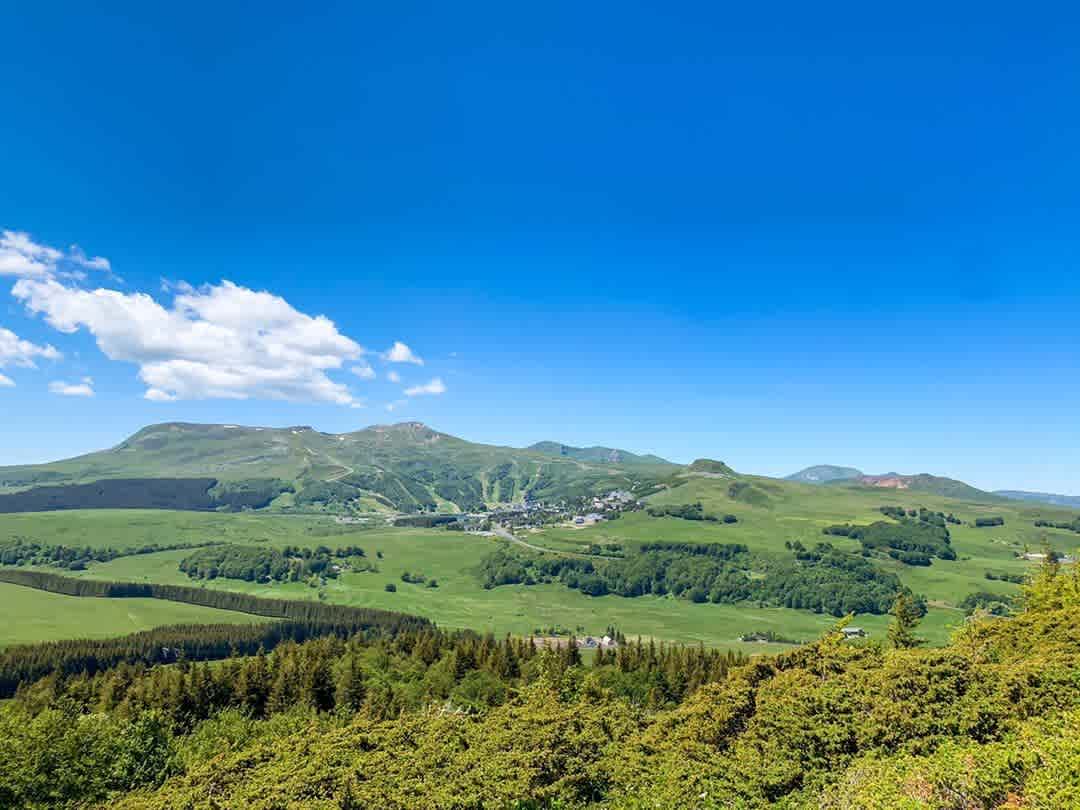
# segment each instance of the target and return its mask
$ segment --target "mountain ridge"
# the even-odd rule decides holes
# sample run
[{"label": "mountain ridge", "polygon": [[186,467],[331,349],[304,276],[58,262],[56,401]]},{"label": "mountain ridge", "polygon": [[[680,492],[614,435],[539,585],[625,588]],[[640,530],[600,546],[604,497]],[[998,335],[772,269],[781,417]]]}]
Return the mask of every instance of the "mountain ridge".
[{"label": "mountain ridge", "polygon": [[674,467],[681,466],[655,455],[651,454],[637,454],[617,448],[602,446],[577,447],[553,441],[540,441],[523,449],[550,455],[586,461],[602,462],[618,464],[637,464],[666,465]]},{"label": "mountain ridge", "polygon": [[848,480],[861,477],[865,474],[857,468],[824,464],[807,467],[793,474],[786,476],[784,480],[799,481],[805,483],[820,484],[835,480]]},{"label": "mountain ridge", "polygon": [[109,449],[51,463],[0,467],[0,489],[17,490],[44,485],[84,484],[106,479],[177,478],[207,478],[265,489],[274,481],[299,506],[340,510],[356,507],[412,512],[435,511],[468,511],[525,500],[567,500],[619,489],[642,491],[663,474],[664,467],[640,462],[595,461],[548,455],[534,450],[475,443],[436,430],[423,423],[412,421],[368,427],[342,434],[323,433],[305,425],[280,428],[182,422],[167,422],[146,426]]},{"label": "mountain ridge", "polygon": [[867,474],[856,468],[833,465],[814,465],[787,476],[783,479],[816,485],[840,485],[897,489],[941,495],[963,499],[1001,497],[993,493],[985,491],[957,479],[925,473],[903,474],[894,471],[881,474]]},{"label": "mountain ridge", "polygon": [[992,494],[1012,500],[1017,500],[1073,508],[1080,508],[1080,496],[1021,490],[994,490]]}]

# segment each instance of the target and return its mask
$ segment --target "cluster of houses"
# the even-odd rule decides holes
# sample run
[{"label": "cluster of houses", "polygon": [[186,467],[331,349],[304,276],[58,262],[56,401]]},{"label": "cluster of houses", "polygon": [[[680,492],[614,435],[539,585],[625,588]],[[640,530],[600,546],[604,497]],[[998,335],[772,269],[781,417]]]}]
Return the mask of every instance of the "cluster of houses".
[{"label": "cluster of houses", "polygon": [[542,636],[533,638],[534,647],[554,649],[567,647],[573,641],[578,649],[614,649],[619,646],[617,641],[608,634],[601,637],[586,636],[582,637]]},{"label": "cluster of houses", "polygon": [[613,512],[617,513],[628,510],[641,508],[643,503],[635,498],[632,493],[624,490],[614,490],[601,496],[594,496],[588,504],[592,511],[574,516],[573,523],[578,526],[594,524],[604,520]]},{"label": "cluster of houses", "polygon": [[619,512],[640,508],[643,504],[626,490],[614,490],[605,494],[586,499],[576,504],[560,503],[556,504],[533,500],[527,496],[520,502],[501,506],[485,515],[493,523],[509,528],[529,529],[569,521],[576,526],[584,526],[598,523]]},{"label": "cluster of houses", "polygon": [[[1043,562],[1047,556],[1045,553],[1037,552],[1025,552],[1019,556],[1026,561],[1039,562]],[[1077,559],[1075,555],[1061,555],[1057,555],[1057,561],[1062,564],[1074,564]]]}]

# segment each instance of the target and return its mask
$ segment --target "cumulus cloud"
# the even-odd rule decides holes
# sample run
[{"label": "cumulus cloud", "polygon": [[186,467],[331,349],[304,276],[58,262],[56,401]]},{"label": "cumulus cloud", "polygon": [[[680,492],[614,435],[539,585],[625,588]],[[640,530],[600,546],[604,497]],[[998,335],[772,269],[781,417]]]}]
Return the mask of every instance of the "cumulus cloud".
[{"label": "cumulus cloud", "polygon": [[384,359],[389,362],[396,363],[408,363],[418,365],[424,365],[423,359],[416,355],[409,346],[399,341],[395,341],[392,347],[384,353]]},{"label": "cumulus cloud", "polygon": [[[12,366],[26,368],[36,368],[36,358],[55,360],[63,356],[52,345],[38,345],[20,338],[13,332],[0,326],[0,368]],[[10,387],[16,384],[6,375],[0,375],[0,387]]]},{"label": "cumulus cloud", "polygon": [[348,405],[355,401],[348,389],[325,374],[362,355],[364,348],[338,331],[331,319],[301,313],[279,296],[242,287],[227,281],[198,288],[179,286],[171,307],[166,307],[146,293],[124,293],[109,289],[86,290],[64,284],[53,278],[25,277],[16,282],[12,292],[33,313],[42,315],[51,326],[65,334],[87,329],[108,358],[137,364],[140,378],[147,386],[145,398],[155,401],[219,398],[239,399],[256,398],[326,402]]},{"label": "cumulus cloud", "polygon": [[37,243],[25,232],[2,230],[0,234],[0,276],[9,276],[44,279],[59,276],[78,277],[86,270],[111,272],[110,262],[102,257],[89,257],[76,245],[65,251]]},{"label": "cumulus cloud", "polygon": [[368,363],[363,363],[354,366],[350,369],[353,374],[362,379],[369,380],[376,378],[376,372]]},{"label": "cumulus cloud", "polygon": [[93,388],[93,380],[89,377],[84,377],[80,383],[68,383],[64,381],[54,381],[49,384],[49,389],[52,393],[64,396],[75,397],[92,397],[96,394]]},{"label": "cumulus cloud", "polygon": [[400,383],[401,379],[400,374],[397,372],[392,370],[387,373],[387,377],[390,382],[396,383]]},{"label": "cumulus cloud", "polygon": [[447,389],[441,378],[437,377],[427,383],[415,386],[405,389],[404,393],[408,397],[427,395],[439,395],[445,393]]}]

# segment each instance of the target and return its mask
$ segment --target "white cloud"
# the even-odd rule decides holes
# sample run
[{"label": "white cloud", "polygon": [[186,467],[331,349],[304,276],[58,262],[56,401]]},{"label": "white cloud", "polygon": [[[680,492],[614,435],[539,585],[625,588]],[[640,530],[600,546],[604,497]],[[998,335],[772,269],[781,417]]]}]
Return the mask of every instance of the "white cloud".
[{"label": "white cloud", "polygon": [[427,383],[407,388],[404,392],[406,396],[411,397],[425,395],[439,395],[446,392],[447,389],[441,378],[436,377]]},{"label": "white cloud", "polygon": [[102,257],[89,257],[77,246],[72,246],[66,252],[34,242],[26,232],[5,230],[0,232],[0,276],[9,276],[44,279],[59,276],[78,276],[87,269],[110,273],[111,269],[109,261]]},{"label": "white cloud", "polygon": [[399,341],[395,341],[393,345],[383,356],[386,361],[394,363],[409,363],[417,365],[424,365],[424,360],[415,354],[409,346]]},{"label": "white cloud", "polygon": [[11,379],[4,375],[0,373],[0,387],[13,387],[15,384]]},{"label": "white cloud", "polygon": [[[38,345],[20,338],[13,332],[0,326],[0,368],[12,366],[26,368],[36,368],[35,358],[40,358],[54,360],[58,359],[63,355],[50,345]],[[9,377],[1,375],[3,379],[0,383],[2,387],[10,387],[16,385]]]},{"label": "white cloud", "polygon": [[51,326],[66,334],[88,329],[107,358],[138,364],[140,378],[147,386],[145,398],[156,401],[217,398],[241,399],[259,398],[351,404],[355,399],[345,386],[330,379],[326,373],[363,354],[362,347],[338,331],[334,323],[324,316],[310,316],[297,310],[279,296],[242,287],[228,281],[199,288],[179,287],[171,308],[167,308],[146,293],[124,293],[109,289],[86,290],[64,285],[54,278],[21,278],[12,291],[32,313],[41,314]]},{"label": "white cloud", "polygon": [[406,400],[396,400],[385,405],[385,409],[389,412],[392,412],[399,409],[408,403]]},{"label": "white cloud", "polygon": [[397,372],[392,370],[387,373],[387,377],[390,382],[396,383],[400,383],[401,379],[400,374]]},{"label": "white cloud", "polygon": [[84,377],[80,383],[69,383],[62,381],[54,381],[49,384],[49,389],[52,393],[64,396],[79,397],[92,397],[95,395],[92,378]]},{"label": "white cloud", "polygon": [[363,363],[354,366],[350,369],[353,374],[362,379],[369,380],[376,378],[376,372],[368,363]]}]

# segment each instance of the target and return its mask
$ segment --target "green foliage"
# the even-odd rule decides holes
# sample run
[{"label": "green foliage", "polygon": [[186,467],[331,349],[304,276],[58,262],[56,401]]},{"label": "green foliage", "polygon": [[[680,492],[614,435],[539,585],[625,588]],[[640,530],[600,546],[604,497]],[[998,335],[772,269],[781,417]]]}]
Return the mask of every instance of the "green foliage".
[{"label": "green foliage", "polygon": [[768,506],[770,501],[769,496],[757,486],[745,481],[737,481],[729,485],[728,490],[728,496],[733,500],[761,507]]},{"label": "green foliage", "polygon": [[978,591],[967,595],[958,606],[970,615],[977,611],[984,611],[992,615],[1005,616],[1010,613],[1013,601],[1010,596],[986,591]]},{"label": "green foliage", "polygon": [[0,565],[11,565],[47,566],[71,570],[84,570],[92,563],[109,561],[123,557],[157,553],[164,551],[205,547],[217,544],[215,542],[193,543],[154,543],[118,548],[110,546],[72,546],[42,543],[22,537],[0,543]]},{"label": "green foliage", "polygon": [[888,640],[891,646],[897,649],[906,649],[919,646],[922,642],[915,637],[914,633],[924,612],[908,594],[901,593],[897,598],[890,611],[893,617],[893,622],[889,625]]},{"label": "green foliage", "polygon": [[1002,581],[1017,584],[1023,584],[1027,579],[1026,575],[1017,573],[1005,572],[1000,572],[986,571],[984,575],[985,579],[993,581]]},{"label": "green foliage", "polygon": [[1068,521],[1052,521],[1041,519],[1034,521],[1034,526],[1045,528],[1056,528],[1074,532],[1080,533],[1080,516]]},{"label": "green foliage", "polygon": [[347,635],[362,631],[392,635],[407,629],[431,626],[426,619],[377,609],[349,607],[302,600],[266,599],[239,593],[177,586],[118,583],[73,579],[43,572],[2,569],[0,580],[73,596],[115,598],[147,597],[202,605],[287,620],[265,625],[202,625],[167,627],[115,639],[62,641],[33,645],[15,645],[0,651],[0,697],[10,696],[19,684],[55,672],[95,671],[124,660],[151,663],[175,661],[181,655],[191,659],[211,659],[227,657],[233,646],[253,650],[261,645],[270,647],[286,639],[302,639],[321,634]]},{"label": "green foliage", "polygon": [[778,656],[731,662],[715,651],[637,643],[598,653],[591,668],[579,663],[573,647],[539,650],[529,641],[420,630],[369,642],[320,639],[218,664],[118,669],[38,682],[0,709],[0,804],[16,808],[73,807],[106,803],[117,810],[173,810],[208,807],[414,808],[534,807],[621,810],[733,807],[844,810],[903,808],[1075,807],[1080,791],[1080,593],[1074,575],[1048,565],[1029,587],[1027,609],[1013,618],[971,621],[942,649],[885,648],[877,643],[848,644],[837,631]]},{"label": "green foliage", "polygon": [[705,512],[700,501],[692,504],[668,505],[653,507],[648,507],[646,510],[649,515],[655,517],[674,517],[686,520],[732,523],[737,522],[737,516],[726,514],[722,516]]},{"label": "green foliage", "polygon": [[233,511],[247,508],[256,509],[264,507],[284,491],[291,491],[291,485],[277,479],[246,479],[222,483],[214,478],[115,478],[95,481],[91,483],[39,486],[12,493],[0,493],[0,513],[11,513],[77,509],[141,508],[203,510],[223,509]]},{"label": "green foliage", "polygon": [[902,588],[896,576],[880,571],[858,555],[848,554],[823,543],[809,552],[800,545],[793,559],[784,555],[751,555],[744,544],[643,543],[632,555],[604,562],[578,558],[527,555],[503,548],[487,556],[477,571],[486,589],[511,584],[529,585],[557,580],[592,597],[613,594],[624,597],[670,594],[697,603],[707,602],[732,604],[753,600],[761,604],[782,605],[840,616],[855,612],[885,614]]},{"label": "green foliage", "polygon": [[889,556],[907,565],[930,566],[932,556],[947,560],[956,560],[956,552],[952,549],[950,534],[945,525],[945,518],[922,509],[917,519],[907,516],[902,508],[882,507],[882,512],[896,519],[898,523],[879,521],[866,526],[839,524],[826,527],[822,531],[827,535],[850,537],[859,540],[866,551],[885,550]]},{"label": "green foliage", "polygon": [[973,525],[978,528],[1002,526],[1005,525],[1005,521],[1003,517],[999,516],[992,516],[988,517],[982,517],[976,518]]},{"label": "green foliage", "polygon": [[27,809],[64,807],[102,801],[115,791],[157,786],[169,775],[176,772],[173,735],[161,715],[150,710],[131,720],[114,715],[78,713],[69,707],[49,708],[35,714],[17,706],[0,712],[0,806]]},{"label": "green foliage", "polygon": [[218,577],[255,582],[273,581],[282,582],[305,581],[313,575],[323,578],[337,578],[343,562],[352,557],[365,557],[362,547],[348,546],[331,549],[323,545],[315,549],[287,546],[283,549],[236,545],[219,546],[204,548],[182,559],[178,568],[192,579],[214,579]]}]

